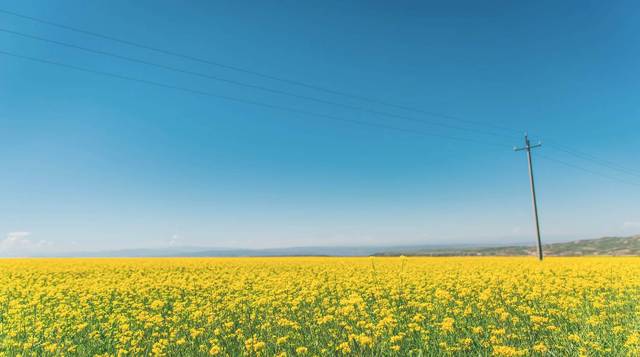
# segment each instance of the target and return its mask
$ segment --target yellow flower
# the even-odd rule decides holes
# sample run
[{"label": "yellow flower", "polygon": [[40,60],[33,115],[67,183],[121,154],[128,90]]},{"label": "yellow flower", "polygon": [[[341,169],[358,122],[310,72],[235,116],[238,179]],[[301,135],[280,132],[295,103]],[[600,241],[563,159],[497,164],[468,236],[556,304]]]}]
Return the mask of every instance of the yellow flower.
[{"label": "yellow flower", "polygon": [[[640,285],[640,257],[552,257],[540,263],[529,257],[418,257],[401,260],[383,257],[367,258],[281,257],[262,258],[0,259],[0,356],[64,355],[119,356],[194,354],[228,355],[243,354],[259,357],[274,355],[364,355],[368,354],[470,356],[491,354],[505,356],[540,355],[637,355],[640,350],[640,333],[633,328],[640,317],[637,290]],[[528,342],[532,333],[541,339],[531,346]]]},{"label": "yellow flower", "polygon": [[455,321],[453,318],[447,317],[445,318],[444,318],[440,324],[440,327],[442,331],[447,332],[452,332],[454,329],[454,325]]},{"label": "yellow flower", "polygon": [[163,308],[165,304],[164,301],[160,300],[153,300],[155,301],[151,302],[150,306],[153,310],[157,310]]},{"label": "yellow flower", "polygon": [[350,346],[348,342],[343,342],[339,344],[337,350],[341,352],[346,354],[351,352],[351,350]]},{"label": "yellow flower", "polygon": [[548,349],[546,345],[543,343],[541,342],[533,346],[533,350],[537,352],[544,353],[548,351]]},{"label": "yellow flower", "polygon": [[640,347],[640,332],[635,332],[631,334],[630,334],[624,344],[627,347],[633,347],[635,346]]},{"label": "yellow flower", "polygon": [[579,342],[581,340],[579,336],[576,334],[569,334],[567,337],[568,340],[574,342]]},{"label": "yellow flower", "polygon": [[474,341],[470,338],[462,338],[464,339],[460,339],[459,342],[465,349],[469,348],[473,342]]},{"label": "yellow flower", "polygon": [[495,346],[494,345],[492,354],[496,356],[512,357],[513,356],[522,356],[526,354],[526,351],[515,348],[510,346],[506,346],[502,345],[503,346]]},{"label": "yellow flower", "polygon": [[306,354],[308,350],[307,347],[300,346],[302,347],[297,347],[295,351],[296,351],[297,354]]},{"label": "yellow flower", "polygon": [[213,345],[209,350],[209,354],[212,355],[217,355],[221,352],[221,348],[217,345]]},{"label": "yellow flower", "polygon": [[264,342],[259,341],[259,342],[254,343],[254,351],[258,352],[264,349],[266,345]]},{"label": "yellow flower", "polygon": [[372,338],[366,335],[359,335],[356,340],[357,340],[360,345],[365,346],[370,346],[374,343],[373,342]]}]

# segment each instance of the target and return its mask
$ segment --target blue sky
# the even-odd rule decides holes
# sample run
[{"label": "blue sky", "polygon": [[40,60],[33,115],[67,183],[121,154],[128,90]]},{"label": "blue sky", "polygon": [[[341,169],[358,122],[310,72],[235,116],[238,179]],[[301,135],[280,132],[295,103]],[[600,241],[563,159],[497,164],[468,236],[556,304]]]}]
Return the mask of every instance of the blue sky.
[{"label": "blue sky", "polygon": [[[320,245],[483,243],[534,241],[525,155],[511,150],[522,141],[520,130],[545,143],[536,153],[640,185],[640,179],[563,153],[546,144],[555,142],[638,171],[640,56],[638,2],[543,1],[532,3],[505,1],[402,2],[194,1],[189,4],[165,1],[1,1],[1,9],[279,77],[486,124],[476,125],[348,98],[133,47],[0,13],[0,28],[260,86],[365,108],[366,112],[256,90],[67,48],[0,31],[0,51],[315,113],[397,127],[416,132],[458,137],[499,144],[495,146],[361,125],[251,105],[77,71],[0,54],[0,141],[2,145],[0,185],[0,255],[19,250],[83,250],[191,245],[235,247],[270,247]],[[639,187],[535,157],[543,238],[549,241],[640,232]],[[430,125],[407,118],[501,133],[497,136]],[[396,116],[374,115],[371,111],[391,113]]]}]

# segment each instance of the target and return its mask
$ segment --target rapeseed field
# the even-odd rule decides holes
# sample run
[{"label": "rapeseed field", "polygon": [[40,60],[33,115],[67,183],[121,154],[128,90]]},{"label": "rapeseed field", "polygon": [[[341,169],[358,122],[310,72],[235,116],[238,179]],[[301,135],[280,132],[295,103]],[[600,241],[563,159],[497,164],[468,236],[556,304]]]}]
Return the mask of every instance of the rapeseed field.
[{"label": "rapeseed field", "polygon": [[228,356],[324,356],[345,355],[368,356],[434,356],[438,355],[509,356],[640,356],[640,258],[551,258],[539,263],[533,258],[302,258],[156,258],[132,259],[0,259],[0,355],[7,356],[138,356],[142,355],[169,356],[213,355]]}]

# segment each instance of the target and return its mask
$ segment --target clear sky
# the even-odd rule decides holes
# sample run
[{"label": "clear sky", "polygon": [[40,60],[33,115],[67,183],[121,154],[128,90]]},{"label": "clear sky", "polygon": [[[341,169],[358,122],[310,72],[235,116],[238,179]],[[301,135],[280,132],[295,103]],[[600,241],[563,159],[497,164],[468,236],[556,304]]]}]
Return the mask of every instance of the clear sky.
[{"label": "clear sky", "polygon": [[[0,256],[22,251],[83,250],[173,246],[258,247],[330,245],[534,242],[526,156],[511,149],[522,142],[521,130],[544,143],[535,153],[635,184],[627,184],[534,156],[543,237],[546,241],[640,233],[640,178],[571,156],[550,144],[560,144],[639,172],[640,88],[640,4],[636,1],[444,1],[440,2],[338,1],[189,1],[147,1],[59,1],[3,0],[0,9],[278,77],[485,124],[477,125],[327,93],[142,49],[0,13],[0,51],[304,111],[407,129],[403,132],[237,102],[69,69],[0,54],[0,235]],[[213,76],[363,108],[367,112],[248,88],[27,38],[5,30],[53,40]],[[423,133],[474,139],[483,143],[452,140]],[[465,127],[465,131],[417,121]]]}]

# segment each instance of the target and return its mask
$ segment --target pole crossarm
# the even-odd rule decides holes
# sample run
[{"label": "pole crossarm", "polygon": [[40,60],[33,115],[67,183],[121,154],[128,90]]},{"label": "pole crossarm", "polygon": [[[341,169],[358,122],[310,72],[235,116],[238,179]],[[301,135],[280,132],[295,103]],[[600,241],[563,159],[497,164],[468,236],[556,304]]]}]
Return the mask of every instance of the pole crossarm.
[{"label": "pole crossarm", "polygon": [[517,148],[519,147],[514,147],[514,151],[520,151],[527,150],[539,147],[540,147],[543,145],[540,143],[536,144],[535,144],[528,147],[523,147]]},{"label": "pole crossarm", "polygon": [[527,135],[525,132],[525,146],[523,147],[514,147],[514,151],[521,151],[528,150],[542,146],[542,143],[540,142],[536,143],[538,144],[531,145]]}]

